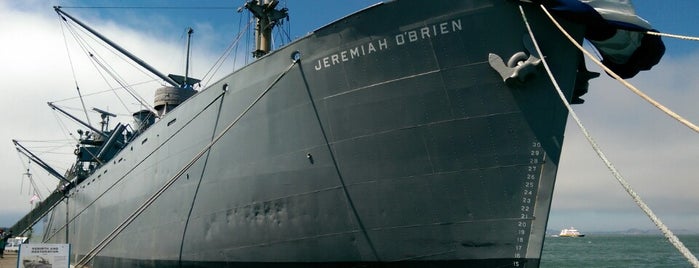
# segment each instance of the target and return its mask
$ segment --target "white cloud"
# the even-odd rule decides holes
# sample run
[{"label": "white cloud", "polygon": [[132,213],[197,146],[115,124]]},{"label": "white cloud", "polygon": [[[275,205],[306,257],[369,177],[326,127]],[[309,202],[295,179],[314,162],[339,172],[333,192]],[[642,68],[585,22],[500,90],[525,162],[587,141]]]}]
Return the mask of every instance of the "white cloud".
[{"label": "white cloud", "polygon": [[[670,226],[697,231],[696,220],[699,216],[699,197],[696,186],[699,181],[697,166],[699,158],[699,135],[649,104],[605,75],[591,83],[590,92],[584,97],[587,102],[574,108],[605,153],[633,188],[656,213],[667,216]],[[567,220],[585,222],[630,222],[630,218],[645,217],[593,151],[573,121],[569,119],[552,209],[551,224]],[[694,123],[699,123],[699,116],[695,104],[699,96],[698,84],[699,78],[691,72],[699,57],[699,50],[692,54],[681,58],[667,57],[651,71],[642,72],[630,82],[649,95]],[[589,217],[601,217],[597,221],[590,221]]]},{"label": "white cloud", "polygon": [[[66,49],[66,41],[70,49],[70,55],[81,92],[86,95],[118,86],[111,78],[107,79],[111,85],[105,83],[85,54],[77,47],[74,38],[66,31],[66,40],[55,12],[44,2],[31,4],[0,1],[0,34],[3,38],[0,44],[0,58],[3,62],[0,68],[0,78],[3,82],[3,96],[0,100],[1,113],[0,127],[0,168],[4,173],[0,195],[2,199],[0,210],[0,226],[13,224],[18,215],[29,210],[28,180],[22,175],[26,159],[18,155],[10,139],[29,140],[45,140],[68,139],[67,131],[75,132],[78,126],[71,121],[51,110],[45,103],[77,96],[74,79]],[[80,19],[162,72],[180,74],[184,72],[185,42],[180,33],[165,31],[145,32],[141,29],[130,28],[86,13]],[[222,41],[203,37],[194,41],[191,76],[201,78],[222,51],[211,51],[212,43]],[[85,98],[87,108],[97,107],[119,114],[127,115],[139,109],[136,101],[120,90],[119,94],[130,111],[126,110],[114,97],[114,93],[109,92]],[[129,77],[128,83],[152,80],[148,76],[119,59],[92,40],[88,38],[93,48],[123,77]],[[70,153],[75,144],[68,142],[68,147],[62,150],[62,154],[36,152],[60,172],[70,165],[74,157]],[[32,164],[32,171],[44,195],[48,194],[46,188],[52,188],[59,182],[37,166]],[[140,96],[151,103],[155,89],[161,86],[159,81],[134,88]],[[169,29],[172,25],[157,27],[156,23],[166,23],[165,19],[152,19],[135,23],[148,23],[149,28]],[[79,108],[80,103],[78,99],[56,103],[62,106]],[[211,26],[202,24],[203,32],[212,33]],[[75,115],[84,119],[84,112],[70,110]],[[97,122],[98,116],[91,112],[93,124]],[[131,122],[130,116],[125,116],[120,121]],[[232,67],[222,68],[229,71]]]}]

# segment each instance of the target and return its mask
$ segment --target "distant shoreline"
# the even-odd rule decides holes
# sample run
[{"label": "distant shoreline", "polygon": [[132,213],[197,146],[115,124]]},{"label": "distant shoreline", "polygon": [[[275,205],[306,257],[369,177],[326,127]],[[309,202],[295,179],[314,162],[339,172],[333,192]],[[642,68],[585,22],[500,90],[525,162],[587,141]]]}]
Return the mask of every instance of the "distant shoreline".
[{"label": "distant shoreline", "polygon": [[[613,231],[585,231],[584,229],[580,229],[582,234],[589,235],[662,235],[662,231],[655,229],[638,229],[632,228],[632,229]],[[699,231],[695,231],[683,229],[679,229],[671,231],[677,235],[699,235]],[[560,232],[560,230],[549,229],[545,231],[547,236],[558,235]]]}]

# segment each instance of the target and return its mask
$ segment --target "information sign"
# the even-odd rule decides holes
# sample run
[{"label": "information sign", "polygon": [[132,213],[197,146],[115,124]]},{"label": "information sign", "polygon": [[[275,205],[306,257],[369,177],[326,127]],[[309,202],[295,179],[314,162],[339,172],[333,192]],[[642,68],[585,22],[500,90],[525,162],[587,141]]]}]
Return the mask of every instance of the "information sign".
[{"label": "information sign", "polygon": [[70,258],[69,260],[70,248],[70,244],[22,244],[19,249],[17,265],[18,268],[69,268]]}]

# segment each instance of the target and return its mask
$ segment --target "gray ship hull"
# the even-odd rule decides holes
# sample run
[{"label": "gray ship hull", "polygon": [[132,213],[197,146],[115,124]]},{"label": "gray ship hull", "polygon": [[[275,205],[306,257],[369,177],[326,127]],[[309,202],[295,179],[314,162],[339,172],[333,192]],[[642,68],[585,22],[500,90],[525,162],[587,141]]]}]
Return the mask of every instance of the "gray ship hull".
[{"label": "gray ship hull", "polygon": [[[374,6],[329,25],[250,64],[190,98],[160,120],[69,193],[69,199],[56,208],[46,229],[46,241],[72,244],[72,260],[79,260],[191,161],[191,167],[93,260],[91,267],[233,266],[238,267],[453,267],[457,266],[514,267],[538,267],[567,115],[551,83],[543,72],[520,87],[508,87],[488,63],[489,52],[506,57],[525,50],[522,40],[527,32],[514,1],[477,0],[469,1],[398,1]],[[559,83],[570,94],[576,76],[577,54],[536,8],[527,8],[537,37]],[[224,131],[266,89],[270,90],[228,130]],[[223,136],[199,159],[194,157],[222,132]],[[293,66],[291,58],[298,51],[301,61]],[[65,230],[66,208],[70,222]]]}]

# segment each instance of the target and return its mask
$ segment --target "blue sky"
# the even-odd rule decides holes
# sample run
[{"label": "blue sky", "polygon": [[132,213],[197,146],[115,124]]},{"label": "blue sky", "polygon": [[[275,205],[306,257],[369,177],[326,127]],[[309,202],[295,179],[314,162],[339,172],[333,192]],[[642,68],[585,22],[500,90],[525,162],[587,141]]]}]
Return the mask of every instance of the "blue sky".
[{"label": "blue sky", "polygon": [[[638,14],[648,21],[657,29],[662,32],[682,34],[692,36],[699,36],[699,28],[695,27],[699,20],[696,15],[697,10],[699,10],[699,5],[698,1],[690,0],[674,0],[664,1],[642,0],[637,0],[632,2],[636,8]],[[664,39],[669,49],[666,51],[670,55],[683,55],[697,50],[699,47],[696,42],[691,42],[669,38]]]},{"label": "blue sky", "polygon": [[[590,91],[584,98],[587,103],[573,107],[615,165],[639,194],[670,228],[699,231],[699,195],[696,190],[699,185],[698,169],[695,164],[699,158],[699,135],[666,116],[607,76],[603,75],[591,82]],[[622,189],[599,159],[592,151],[574,122],[569,120],[563,154],[549,224],[549,229],[559,229],[572,225],[588,231],[621,230],[628,228],[653,229],[653,225]],[[699,42],[667,38],[663,38],[667,51],[661,63],[650,71],[642,72],[629,81],[646,93],[696,124],[699,120],[699,114],[695,104],[699,89],[696,76]],[[648,21],[661,32],[695,36],[699,36],[696,13],[699,8],[699,2],[690,0],[655,1],[649,0],[635,0],[634,4],[638,14]],[[603,73],[588,60],[588,68]]]},{"label": "blue sky", "polygon": [[[34,1],[0,2],[0,37],[0,57],[5,63],[0,68],[0,79],[6,82],[0,105],[5,116],[1,117],[0,144],[0,166],[5,175],[1,180],[0,226],[11,224],[29,208],[26,177],[21,176],[25,168],[9,140],[15,138],[25,140],[65,139],[69,121],[57,118],[44,103],[75,96],[75,86],[60,25],[51,6],[171,6],[168,10],[142,9],[64,9],[88,23],[166,73],[179,73],[183,68],[184,31],[187,26],[195,28],[192,71],[195,76],[202,76],[238,32],[239,17],[235,10],[244,3],[238,0],[208,0],[196,2],[198,7],[227,7],[223,9],[181,9],[177,7],[193,6],[192,1]],[[699,231],[699,177],[699,135],[665,116],[609,78],[604,75],[592,82],[585,104],[574,107],[597,141],[629,182],[671,228]],[[586,142],[573,122],[569,120],[549,224],[550,230],[574,226],[583,231],[622,230],[628,228],[650,229],[655,228],[619,186]],[[653,70],[641,73],[630,82],[694,123],[699,122],[699,115],[696,102],[699,97],[699,79],[696,75],[699,61],[699,42],[664,39],[667,47],[666,57]],[[696,13],[699,8],[699,0],[636,0],[637,12],[661,32],[699,36]],[[297,1],[289,0],[291,37],[298,37],[350,13],[378,2],[373,0]],[[81,88],[88,92],[108,88],[102,81],[92,81],[96,74],[83,74],[82,68],[76,75]],[[43,192],[55,185],[56,181],[34,166],[32,170]],[[65,155],[48,152],[42,155],[57,166],[70,164]],[[78,49],[71,49],[71,58],[76,66],[84,66]],[[116,108],[133,104],[127,103],[120,105],[107,102],[90,106]],[[143,89],[146,100],[152,96],[152,89]],[[600,71],[589,62],[589,69]],[[77,107],[75,103],[64,103],[68,106]]]}]

